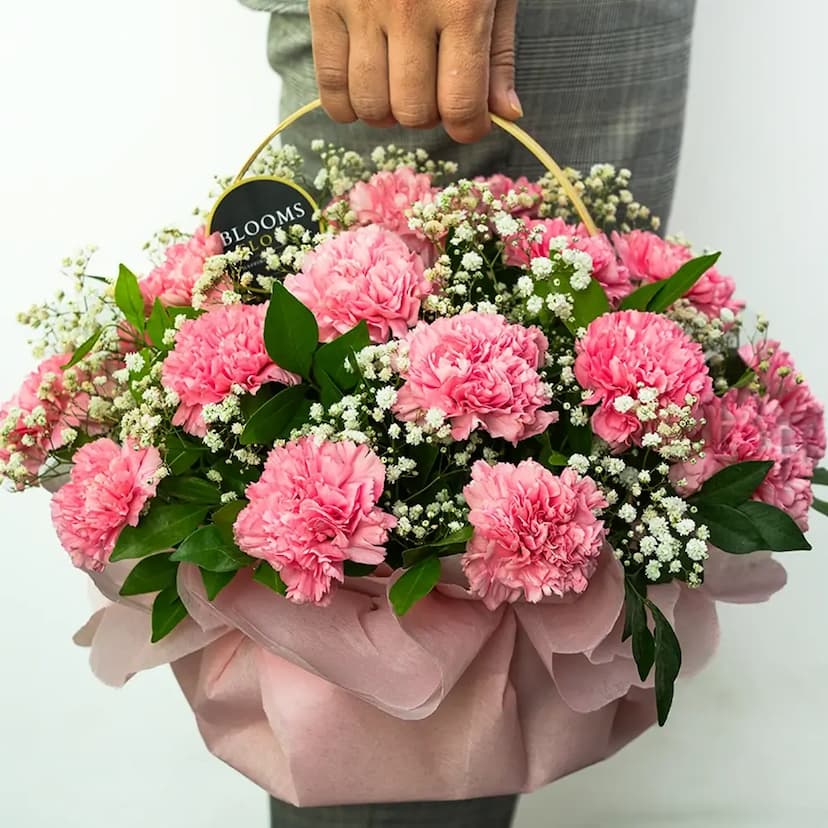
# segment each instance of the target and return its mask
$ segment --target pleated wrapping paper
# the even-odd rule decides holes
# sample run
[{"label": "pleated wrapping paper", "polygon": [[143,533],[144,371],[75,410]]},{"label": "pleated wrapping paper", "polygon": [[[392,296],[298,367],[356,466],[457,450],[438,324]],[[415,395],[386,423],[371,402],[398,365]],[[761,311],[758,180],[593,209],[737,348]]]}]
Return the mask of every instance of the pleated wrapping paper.
[{"label": "pleated wrapping paper", "polygon": [[[159,644],[149,644],[151,598],[120,598],[117,591],[131,566],[115,563],[94,578],[108,601],[75,636],[78,643],[91,648],[92,670],[105,683],[118,687],[143,670],[169,663],[194,713],[208,749],[275,797],[300,806],[423,800],[450,800],[530,791],[615,753],[656,722],[653,680],[639,681],[629,642],[622,643],[624,587],[621,568],[607,549],[587,591],[577,599],[506,605],[493,612],[469,596],[459,575],[433,592],[403,618],[396,617],[387,600],[388,578],[348,579],[327,609],[288,603],[241,572],[212,604],[206,599],[197,568],[183,564],[179,573],[179,590],[191,617]],[[785,584],[785,570],[767,554],[735,557],[712,549],[704,587],[694,590],[675,583],[650,588],[649,595],[675,627],[683,652],[682,677],[700,670],[714,653],[719,633],[715,602],[753,603],[765,600]]]}]

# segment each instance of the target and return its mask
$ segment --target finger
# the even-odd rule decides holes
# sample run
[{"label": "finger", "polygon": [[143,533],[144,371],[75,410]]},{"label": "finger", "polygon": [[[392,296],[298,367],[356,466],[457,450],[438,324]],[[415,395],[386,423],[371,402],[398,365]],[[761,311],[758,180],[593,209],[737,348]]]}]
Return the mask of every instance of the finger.
[{"label": "finger", "polygon": [[349,37],[344,20],[324,2],[310,2],[309,7],[311,25],[313,53],[318,87],[323,108],[333,120],[342,123],[350,123],[357,119],[351,106],[348,88]]},{"label": "finger", "polygon": [[484,137],[492,128],[488,113],[489,65],[493,14],[448,25],[440,34],[438,80],[438,104],[440,117],[446,130],[452,139],[460,143],[472,143]]},{"label": "finger", "polygon": [[385,33],[378,28],[364,28],[357,32],[351,32],[348,74],[349,92],[351,107],[359,119],[374,126],[390,126],[395,123],[391,113],[389,89],[388,47]]},{"label": "finger", "polygon": [[440,121],[437,100],[437,33],[432,29],[423,29],[413,21],[407,21],[410,25],[389,30],[389,89],[392,115],[404,127],[425,129],[436,126]]},{"label": "finger", "polygon": [[496,7],[492,33],[490,64],[489,107],[492,112],[505,118],[512,120],[522,117],[523,113],[522,107],[515,89],[515,30],[518,0],[499,0]]}]

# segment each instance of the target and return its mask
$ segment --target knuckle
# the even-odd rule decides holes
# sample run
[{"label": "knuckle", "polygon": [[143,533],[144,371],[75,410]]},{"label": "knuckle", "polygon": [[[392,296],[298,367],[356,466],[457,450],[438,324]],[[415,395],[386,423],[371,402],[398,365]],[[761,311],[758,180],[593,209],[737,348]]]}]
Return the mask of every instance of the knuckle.
[{"label": "knuckle", "polygon": [[460,97],[452,96],[447,99],[441,108],[441,114],[443,121],[459,129],[466,129],[479,124],[483,121],[487,112],[486,106],[482,99],[478,100],[468,97]]},{"label": "knuckle", "polygon": [[429,103],[424,101],[406,101],[394,107],[393,113],[398,123],[405,127],[412,128],[420,128],[433,125],[437,122],[438,118],[436,107],[433,103]]},{"label": "knuckle", "polygon": [[370,121],[384,121],[390,114],[390,108],[387,100],[380,97],[369,96],[357,94],[351,94],[351,105],[354,111],[361,120]]},{"label": "knuckle", "polygon": [[325,63],[318,63],[316,69],[317,83],[321,91],[334,92],[340,92],[347,89],[348,81],[347,71],[343,66]]},{"label": "knuckle", "polygon": [[501,68],[514,68],[515,64],[515,53],[513,47],[504,47],[502,48],[494,48],[491,53],[491,66]]}]

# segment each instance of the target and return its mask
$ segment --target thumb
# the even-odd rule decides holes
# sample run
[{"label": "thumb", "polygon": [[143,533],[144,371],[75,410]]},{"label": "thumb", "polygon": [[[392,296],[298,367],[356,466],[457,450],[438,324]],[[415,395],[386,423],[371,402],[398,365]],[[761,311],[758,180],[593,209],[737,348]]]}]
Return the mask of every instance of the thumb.
[{"label": "thumb", "polygon": [[515,89],[515,31],[518,0],[498,0],[495,11],[491,44],[489,106],[494,113],[509,120],[516,120],[523,116],[523,110]]}]

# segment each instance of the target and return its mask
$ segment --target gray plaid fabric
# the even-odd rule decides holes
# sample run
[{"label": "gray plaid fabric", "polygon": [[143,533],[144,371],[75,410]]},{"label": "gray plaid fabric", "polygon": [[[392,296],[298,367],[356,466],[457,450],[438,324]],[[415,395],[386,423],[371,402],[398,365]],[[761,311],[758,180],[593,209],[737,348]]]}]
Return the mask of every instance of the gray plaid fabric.
[{"label": "gray plaid fabric", "polygon": [[505,796],[454,802],[421,802],[394,804],[362,805],[300,809],[271,799],[271,828],[507,828],[511,825],[517,798],[512,796]]},{"label": "gray plaid fabric", "polygon": [[[560,163],[585,170],[598,161],[632,169],[634,195],[666,220],[669,211],[678,161],[684,117],[694,0],[520,0],[517,33],[517,88],[526,114],[520,124],[544,145]],[[360,124],[338,126],[319,113],[293,126],[286,140],[303,149],[317,136],[365,153],[381,142],[426,149],[436,158],[458,161],[464,176],[497,172],[538,177],[539,165],[516,141],[497,131],[476,146],[456,146],[440,129],[428,132],[372,129]],[[317,96],[306,2],[302,0],[240,0],[247,6],[272,13],[268,45],[269,61],[283,79],[281,110],[285,115]]]}]

